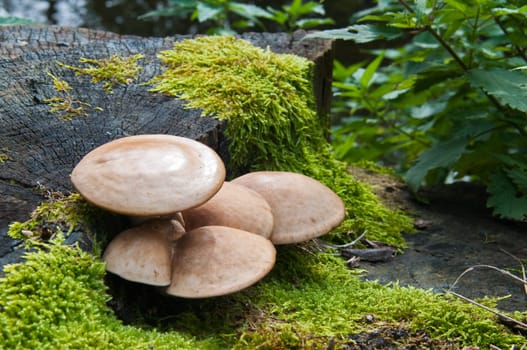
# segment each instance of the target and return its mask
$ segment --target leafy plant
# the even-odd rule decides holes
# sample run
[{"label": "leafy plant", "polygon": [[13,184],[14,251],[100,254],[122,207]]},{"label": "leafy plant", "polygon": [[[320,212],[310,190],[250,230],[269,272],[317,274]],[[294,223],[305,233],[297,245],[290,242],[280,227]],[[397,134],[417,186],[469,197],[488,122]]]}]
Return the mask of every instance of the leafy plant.
[{"label": "leafy plant", "polygon": [[282,6],[281,10],[270,7],[264,8],[253,4],[249,4],[228,0],[169,0],[167,7],[148,12],[139,18],[146,19],[154,17],[173,16],[181,18],[188,18],[201,24],[207,24],[206,33],[231,34],[251,28],[256,28],[263,31],[269,31],[267,24],[272,23],[278,24],[282,30],[291,31],[298,28],[310,28],[321,25],[334,23],[330,18],[311,17],[311,15],[325,15],[325,10],[321,4],[313,1],[292,0],[291,4]]},{"label": "leafy plant", "polygon": [[[324,31],[311,36],[344,39],[362,43],[383,39],[382,46],[392,48],[372,50],[375,57],[371,63],[362,62],[348,67],[337,64],[335,68],[337,102],[335,112],[342,124],[334,129],[335,148],[340,158],[349,161],[368,159],[395,166],[404,176],[411,189],[416,191],[424,184],[433,184],[448,181],[476,181],[485,184],[489,193],[488,206],[494,208],[495,215],[522,220],[527,214],[527,160],[525,156],[527,145],[527,75],[525,71],[527,59],[527,7],[522,1],[486,0],[459,1],[455,0],[379,0],[376,7],[360,12],[353,24],[347,28]],[[399,47],[388,40],[398,38]]]}]

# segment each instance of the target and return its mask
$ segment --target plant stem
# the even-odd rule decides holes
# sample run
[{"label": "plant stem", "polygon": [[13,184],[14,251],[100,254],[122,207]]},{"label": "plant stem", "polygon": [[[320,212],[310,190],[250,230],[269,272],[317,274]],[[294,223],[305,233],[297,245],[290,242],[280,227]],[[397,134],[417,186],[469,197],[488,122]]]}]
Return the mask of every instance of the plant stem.
[{"label": "plant stem", "polygon": [[[507,30],[500,19],[497,17],[493,17],[495,22],[496,22],[502,31],[505,35],[505,36],[509,37],[509,34]],[[525,50],[518,46],[519,45],[514,45],[514,47],[518,53],[519,56],[523,58],[523,60],[527,62],[527,57],[525,53]]]},{"label": "plant stem", "polygon": [[[468,71],[468,68],[461,58],[460,58],[451,46],[442,38],[440,34],[433,29],[430,25],[427,25],[422,27],[435,37],[435,39],[439,41],[439,42],[449,53],[465,72]],[[402,6],[403,6],[409,11],[414,14],[415,14],[415,12],[405,0],[399,0]]]}]

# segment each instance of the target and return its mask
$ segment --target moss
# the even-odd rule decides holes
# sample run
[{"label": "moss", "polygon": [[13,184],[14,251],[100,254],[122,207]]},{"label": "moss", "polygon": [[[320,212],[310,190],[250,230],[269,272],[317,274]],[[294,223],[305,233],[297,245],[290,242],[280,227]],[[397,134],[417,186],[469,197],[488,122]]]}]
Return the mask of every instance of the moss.
[{"label": "moss", "polygon": [[6,148],[0,148],[0,165],[4,164],[7,161],[11,159],[11,157],[9,155],[9,150]]},{"label": "moss", "polygon": [[345,202],[347,209],[347,218],[334,234],[335,238],[347,239],[346,234],[357,235],[367,229],[369,238],[397,245],[405,246],[400,233],[412,231],[412,220],[402,213],[385,208],[373,194],[368,186],[353,179],[348,173],[346,164],[337,160],[324,136],[326,129],[325,125],[316,114],[311,79],[313,63],[299,56],[273,53],[253,46],[248,42],[228,36],[216,37],[205,37],[176,43],[174,49],[161,52],[160,57],[167,69],[152,81],[154,91],[170,94],[188,102],[186,107],[203,109],[203,115],[211,115],[216,118],[229,120],[226,134],[229,139],[231,161],[235,174],[244,170],[282,170],[303,173],[318,180],[332,188]]},{"label": "moss", "polygon": [[43,101],[50,106],[50,112],[58,115],[65,120],[69,120],[75,117],[85,117],[88,115],[86,111],[87,108],[91,108],[91,105],[85,102],[78,100],[71,94],[70,90],[72,90],[71,86],[64,80],[48,72],[47,74],[52,78],[54,89],[59,95],[45,100]]},{"label": "moss", "polygon": [[24,263],[6,266],[4,270],[6,274],[0,281],[0,348],[5,349],[145,349],[149,348],[162,349],[189,349],[215,347],[218,343],[212,340],[198,341],[191,336],[173,332],[164,334],[157,331],[123,325],[114,315],[112,311],[106,304],[108,298],[103,278],[105,271],[104,264],[78,248],[64,245],[59,234],[50,244],[40,244],[40,249],[26,254]]},{"label": "moss", "polygon": [[100,235],[98,242],[104,244],[107,237],[111,235],[112,231],[119,229],[121,220],[118,216],[98,208],[87,202],[78,193],[74,193],[67,196],[59,192],[55,192],[47,190],[41,188],[40,190],[47,199],[39,204],[32,213],[30,218],[23,222],[14,222],[9,226],[8,235],[15,239],[25,240],[28,245],[38,242],[46,241],[53,237],[57,232],[68,236],[73,232],[83,232],[86,243],[90,244],[95,238],[92,233],[96,230]]},{"label": "moss", "polygon": [[[219,298],[185,302],[176,300],[172,304],[179,304],[178,310],[158,321],[159,327],[123,325],[107,305],[109,299],[104,282],[104,265],[99,259],[75,246],[65,246],[60,233],[49,243],[38,243],[39,249],[26,254],[24,263],[7,266],[5,278],[0,279],[0,347],[12,349],[44,349],[65,348],[118,349],[128,348],[183,349],[325,348],[332,340],[337,348],[343,348],[348,341],[348,335],[374,329],[380,325],[402,323],[414,329],[425,329],[434,337],[454,340],[459,344],[473,344],[487,349],[491,344],[504,348],[522,344],[525,338],[511,333],[490,313],[454,299],[427,291],[395,285],[386,287],[373,282],[361,282],[339,259],[327,254],[312,254],[295,247],[279,247],[278,262],[272,273],[257,285],[239,293]],[[170,303],[164,300],[164,307],[170,307]],[[366,316],[374,320],[364,323]]]},{"label": "moss", "polygon": [[75,71],[77,75],[87,75],[92,77],[92,82],[95,83],[103,82],[103,88],[107,93],[112,93],[115,86],[119,84],[124,85],[128,85],[136,80],[137,76],[141,69],[141,68],[136,62],[145,56],[141,54],[138,54],[126,57],[118,55],[113,55],[106,59],[98,59],[82,58],[79,60],[81,64],[84,64],[84,67],[77,67],[64,64],[59,62],[60,65]]},{"label": "moss", "polygon": [[[308,254],[294,247],[284,247],[279,250],[278,263],[270,276],[251,293],[251,299],[259,307],[259,312],[253,314],[258,315],[242,330],[242,334],[237,340],[236,347],[249,349],[258,347],[269,348],[293,348],[306,347],[325,348],[332,337],[336,343],[335,348],[343,348],[349,335],[373,328],[384,322],[409,322],[414,330],[426,328],[433,337],[455,340],[461,344],[476,344],[486,349],[491,344],[508,348],[512,344],[521,344],[526,340],[522,337],[511,334],[501,325],[497,323],[496,317],[487,312],[449,297],[418,289],[401,287],[395,284],[390,287],[382,286],[375,282],[363,282],[345,267],[339,259],[327,254]],[[364,321],[367,315],[378,321],[372,324]]]}]

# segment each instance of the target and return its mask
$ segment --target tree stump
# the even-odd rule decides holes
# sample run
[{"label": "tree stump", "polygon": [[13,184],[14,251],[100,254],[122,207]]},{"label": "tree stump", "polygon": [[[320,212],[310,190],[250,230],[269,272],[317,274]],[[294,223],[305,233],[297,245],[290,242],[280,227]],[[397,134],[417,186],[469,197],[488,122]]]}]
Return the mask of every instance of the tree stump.
[{"label": "tree stump", "polygon": [[[88,152],[102,144],[127,135],[154,133],[179,135],[200,141],[215,149],[228,164],[227,141],[223,134],[224,124],[212,118],[200,117],[201,111],[185,109],[183,102],[172,97],[151,93],[148,86],[140,85],[160,73],[162,68],[156,56],[160,51],[172,48],[173,42],[190,37],[145,38],[134,36],[123,36],[108,32],[78,28],[30,25],[26,26],[0,26],[0,148],[0,257],[11,249],[5,235],[9,224],[14,221],[24,221],[43,198],[40,188],[67,193],[72,189],[69,179],[69,174],[78,161]],[[305,33],[297,32],[292,35],[281,33],[249,33],[239,36],[260,47],[268,47],[275,53],[293,53],[315,61],[314,90],[320,116],[327,119],[331,92],[332,42],[328,40],[301,40]],[[75,72],[60,66],[57,62],[79,67],[79,58],[102,59],[114,55],[129,56],[140,53],[145,56],[140,62],[143,67],[136,82],[126,86],[116,86],[111,94],[85,76],[75,76]],[[90,108],[88,116],[64,120],[50,112],[50,106],[44,101],[57,95],[50,73],[68,82],[76,99],[102,109]]]}]

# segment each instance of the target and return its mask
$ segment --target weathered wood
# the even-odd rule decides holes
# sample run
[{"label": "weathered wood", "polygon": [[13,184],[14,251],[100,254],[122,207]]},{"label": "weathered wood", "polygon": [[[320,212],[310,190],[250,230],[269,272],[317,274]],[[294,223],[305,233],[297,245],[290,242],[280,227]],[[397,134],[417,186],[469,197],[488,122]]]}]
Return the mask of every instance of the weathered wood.
[{"label": "weathered wood", "polygon": [[[189,37],[145,38],[134,36],[122,36],[108,32],[78,28],[47,26],[0,26],[0,142],[0,152],[9,158],[0,164],[0,235],[5,234],[8,224],[15,220],[24,220],[43,198],[36,189],[40,186],[56,191],[67,192],[71,190],[69,175],[76,163],[87,153],[96,147],[111,140],[127,135],[153,133],[180,135],[201,141],[218,151],[224,160],[228,161],[227,142],[223,135],[225,125],[212,118],[200,118],[200,111],[185,109],[183,103],[171,97],[148,92],[148,86],[141,85],[160,72],[160,63],[156,56],[160,51],[173,47],[173,42]],[[331,58],[331,42],[322,40],[300,41],[304,34],[299,32],[293,35],[283,34],[252,33],[241,36],[257,46],[268,47],[276,53],[296,53],[317,62],[315,73],[316,85],[316,96],[322,116],[328,114],[331,68],[327,63]],[[73,71],[57,65],[57,61],[78,67],[80,57],[99,59],[107,58],[114,54],[127,56],[141,53],[145,56],[140,62],[142,67],[138,81],[128,86],[116,86],[112,94],[103,91],[101,84],[92,84],[89,77],[75,76]],[[78,99],[102,110],[90,109],[88,117],[76,117],[68,121],[62,120],[55,114],[50,113],[50,106],[43,101],[57,95],[48,72],[62,78],[72,86],[71,93]]]}]

